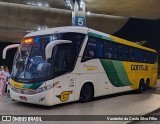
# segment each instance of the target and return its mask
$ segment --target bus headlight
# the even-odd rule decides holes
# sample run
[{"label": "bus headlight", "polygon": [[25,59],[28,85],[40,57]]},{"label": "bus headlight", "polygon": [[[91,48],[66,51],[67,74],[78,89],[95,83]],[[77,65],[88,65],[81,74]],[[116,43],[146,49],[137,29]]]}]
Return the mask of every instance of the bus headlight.
[{"label": "bus headlight", "polygon": [[44,90],[44,88],[39,88],[35,91],[38,93],[45,91]]},{"label": "bus headlight", "polygon": [[39,88],[35,91],[38,93],[43,92],[50,89],[54,87],[54,85],[47,85],[47,86]]},{"label": "bus headlight", "polygon": [[52,85],[48,85],[44,87],[39,88],[35,91],[38,93],[48,90],[59,84],[59,81],[56,81],[58,82],[54,82]]}]

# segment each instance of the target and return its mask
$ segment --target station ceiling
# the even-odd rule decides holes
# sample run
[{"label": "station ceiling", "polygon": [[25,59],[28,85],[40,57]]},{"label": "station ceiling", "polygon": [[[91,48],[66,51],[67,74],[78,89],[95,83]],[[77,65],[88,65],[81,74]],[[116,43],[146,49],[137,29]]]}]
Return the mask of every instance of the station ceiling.
[{"label": "station ceiling", "polygon": [[[37,30],[54,27],[61,26],[66,26],[71,25],[71,8],[66,4],[65,0],[0,0],[0,41],[5,42],[19,42],[26,33]],[[117,31],[125,25],[129,18],[139,18],[144,19],[155,20],[160,19],[160,4],[159,0],[85,0],[86,6],[86,12],[90,12],[92,14],[88,15],[86,13],[87,21],[87,27],[102,31],[111,34]]]}]

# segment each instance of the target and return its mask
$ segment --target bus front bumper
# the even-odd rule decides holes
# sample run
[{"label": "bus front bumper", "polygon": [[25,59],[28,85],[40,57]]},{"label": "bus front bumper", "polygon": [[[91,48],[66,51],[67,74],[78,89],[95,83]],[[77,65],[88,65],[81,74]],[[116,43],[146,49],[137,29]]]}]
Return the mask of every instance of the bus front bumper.
[{"label": "bus front bumper", "polygon": [[13,100],[19,101],[27,103],[42,105],[47,106],[52,106],[53,104],[53,88],[50,89],[36,94],[33,94],[31,95],[18,93],[12,90],[12,88],[9,88],[10,92],[10,95]]}]

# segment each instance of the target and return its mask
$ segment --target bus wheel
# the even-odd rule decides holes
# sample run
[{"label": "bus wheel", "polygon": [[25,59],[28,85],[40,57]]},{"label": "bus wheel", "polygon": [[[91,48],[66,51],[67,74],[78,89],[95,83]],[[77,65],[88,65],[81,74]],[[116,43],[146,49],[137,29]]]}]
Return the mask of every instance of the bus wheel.
[{"label": "bus wheel", "polygon": [[80,93],[80,97],[79,101],[83,103],[86,102],[91,101],[94,96],[94,92],[93,85],[91,83],[87,83],[85,84],[84,84],[82,88]]},{"label": "bus wheel", "polygon": [[139,93],[143,93],[144,89],[145,91],[145,86],[144,81],[145,80],[141,79],[139,85],[138,93],[139,91]]},{"label": "bus wheel", "polygon": [[150,87],[150,80],[151,79],[147,78],[145,86],[145,90],[148,90]]}]

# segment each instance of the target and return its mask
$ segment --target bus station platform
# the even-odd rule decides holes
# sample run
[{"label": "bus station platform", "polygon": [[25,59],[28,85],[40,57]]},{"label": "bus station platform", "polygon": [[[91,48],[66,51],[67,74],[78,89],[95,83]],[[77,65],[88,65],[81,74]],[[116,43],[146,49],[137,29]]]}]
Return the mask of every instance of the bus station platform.
[{"label": "bus station platform", "polygon": [[[15,101],[13,101],[9,98],[6,97],[0,98],[0,111],[1,115],[107,115],[145,115],[160,108],[160,86],[158,82],[158,85],[154,88],[147,91],[142,94],[130,93],[126,93],[118,95],[108,96],[97,98],[94,101],[86,103],[82,103],[74,102],[50,107],[46,107],[42,106],[23,103]],[[86,124],[90,123],[97,124],[124,124],[129,122],[131,121],[95,121],[97,122],[85,121],[82,122],[78,121],[61,121],[51,122],[47,121],[49,122],[37,122],[37,124],[42,124],[46,123],[51,124],[49,123],[56,124],[79,124],[83,123]],[[13,124],[21,123],[19,122],[10,122]],[[8,122],[3,122],[4,124]],[[157,81],[160,82],[160,80]]]}]

